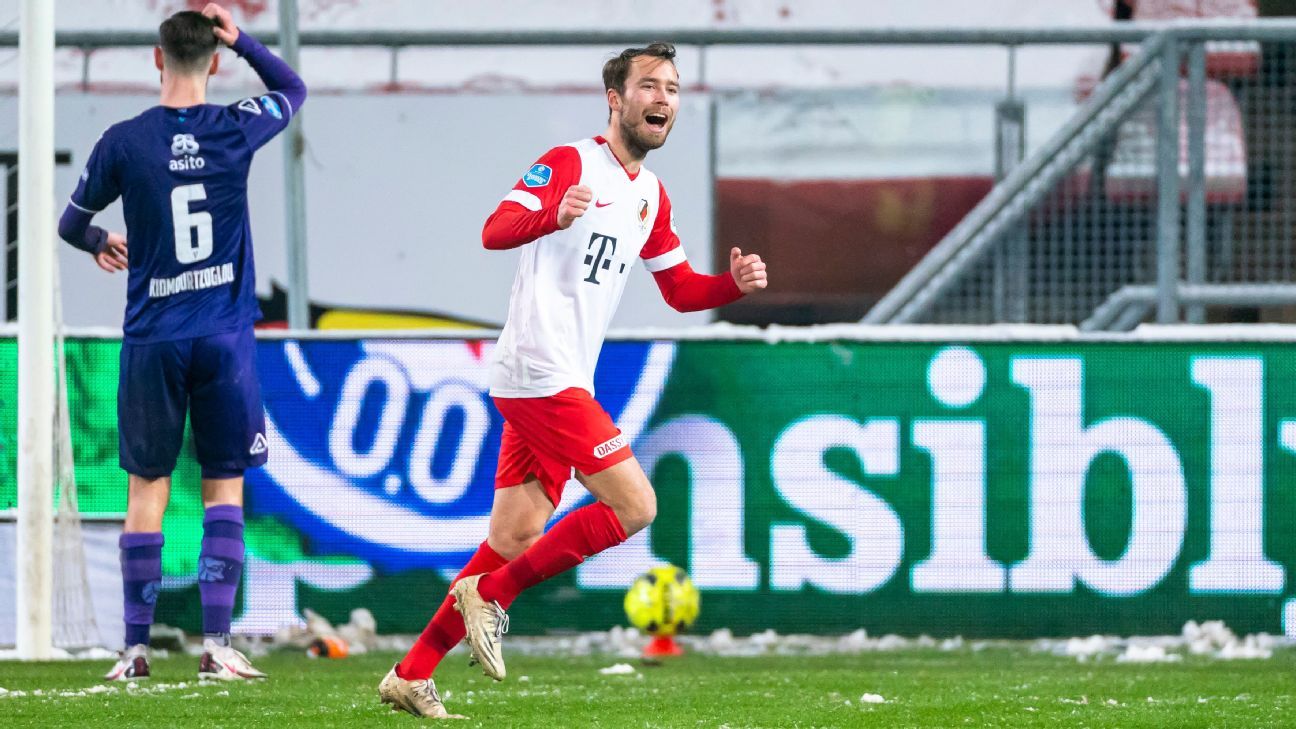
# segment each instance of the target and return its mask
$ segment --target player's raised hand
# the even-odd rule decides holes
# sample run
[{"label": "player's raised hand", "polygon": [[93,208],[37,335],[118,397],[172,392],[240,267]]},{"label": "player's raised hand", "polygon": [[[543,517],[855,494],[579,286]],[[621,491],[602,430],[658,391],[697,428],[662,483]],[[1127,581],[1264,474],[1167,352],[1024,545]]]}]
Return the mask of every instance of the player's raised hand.
[{"label": "player's raised hand", "polygon": [[575,185],[568,188],[559,204],[557,222],[559,229],[567,229],[573,224],[575,220],[583,215],[593,199],[593,193],[591,187],[584,185]]},{"label": "player's raised hand", "polygon": [[768,283],[766,269],[766,265],[757,254],[743,255],[741,248],[733,247],[730,253],[730,272],[740,291],[745,295],[766,287]]},{"label": "player's raised hand", "polygon": [[128,266],[127,257],[127,241],[123,235],[110,232],[104,242],[94,256],[95,261],[100,268],[109,273],[114,273],[120,270],[126,270]]},{"label": "player's raised hand", "polygon": [[203,15],[216,21],[216,26],[213,31],[219,41],[228,46],[232,46],[238,38],[240,32],[233,20],[231,13],[225,8],[215,3],[208,3],[201,11]]}]

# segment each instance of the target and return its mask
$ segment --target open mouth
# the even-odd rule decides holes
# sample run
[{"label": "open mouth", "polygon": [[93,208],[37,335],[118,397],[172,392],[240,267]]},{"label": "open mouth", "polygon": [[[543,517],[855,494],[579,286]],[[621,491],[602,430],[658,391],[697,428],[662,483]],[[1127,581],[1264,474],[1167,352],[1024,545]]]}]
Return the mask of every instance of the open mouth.
[{"label": "open mouth", "polygon": [[645,116],[645,121],[650,130],[657,132],[665,131],[668,120],[667,115],[662,113],[650,113]]}]

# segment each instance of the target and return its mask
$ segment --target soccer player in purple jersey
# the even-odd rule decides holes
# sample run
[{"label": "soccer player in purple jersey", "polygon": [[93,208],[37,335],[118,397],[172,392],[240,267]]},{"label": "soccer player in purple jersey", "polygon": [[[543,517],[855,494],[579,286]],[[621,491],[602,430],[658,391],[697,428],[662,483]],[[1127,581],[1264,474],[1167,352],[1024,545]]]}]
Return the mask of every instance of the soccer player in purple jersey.
[{"label": "soccer player in purple jersey", "polygon": [[[154,61],[161,74],[161,104],[109,128],[97,142],[59,225],[60,237],[88,253],[107,272],[129,271],[118,397],[120,465],[129,473],[128,509],[120,545],[125,607],[125,652],[104,679],[115,681],[148,677],[147,643],[161,581],[162,520],[189,410],[198,460],[202,468],[203,534],[198,573],[205,638],[198,676],[228,680],[265,677],[230,645],[231,616],[244,562],[242,493],[244,470],[264,464],[268,458],[252,325],[259,317],[247,199],[247,179],[253,154],[284,128],[306,99],[306,86],[289,66],[236,26],[227,9],[209,3],[202,12],[178,12],[161,25]],[[205,104],[207,80],[219,67],[218,45],[227,45],[257,72],[269,92],[226,106]],[[90,225],[93,216],[121,196],[127,236]]]}]

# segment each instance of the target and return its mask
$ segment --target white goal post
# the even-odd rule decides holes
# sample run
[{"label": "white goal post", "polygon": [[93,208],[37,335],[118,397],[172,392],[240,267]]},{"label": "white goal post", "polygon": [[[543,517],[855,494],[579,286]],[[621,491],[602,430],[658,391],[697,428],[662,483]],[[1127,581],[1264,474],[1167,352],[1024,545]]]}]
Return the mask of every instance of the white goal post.
[{"label": "white goal post", "polygon": [[16,561],[16,648],[19,657],[28,660],[50,659],[53,654],[53,499],[54,359],[53,264],[55,238],[54,223],[54,5],[50,0],[22,0],[20,29],[19,136],[19,162],[18,381],[18,452],[17,456],[18,518]]}]

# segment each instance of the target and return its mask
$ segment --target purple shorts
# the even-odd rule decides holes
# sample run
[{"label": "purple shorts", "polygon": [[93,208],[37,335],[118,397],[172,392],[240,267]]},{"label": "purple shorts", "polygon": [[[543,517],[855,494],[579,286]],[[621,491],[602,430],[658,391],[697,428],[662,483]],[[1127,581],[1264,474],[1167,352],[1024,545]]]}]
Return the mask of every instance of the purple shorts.
[{"label": "purple shorts", "polygon": [[190,416],[197,456],[204,478],[232,478],[266,462],[265,418],[256,366],[256,343],[251,326],[241,330],[202,337],[146,344],[124,343],[121,350],[118,407],[120,464],[128,473],[151,479],[170,475],[174,469],[183,440],[186,412]]}]

